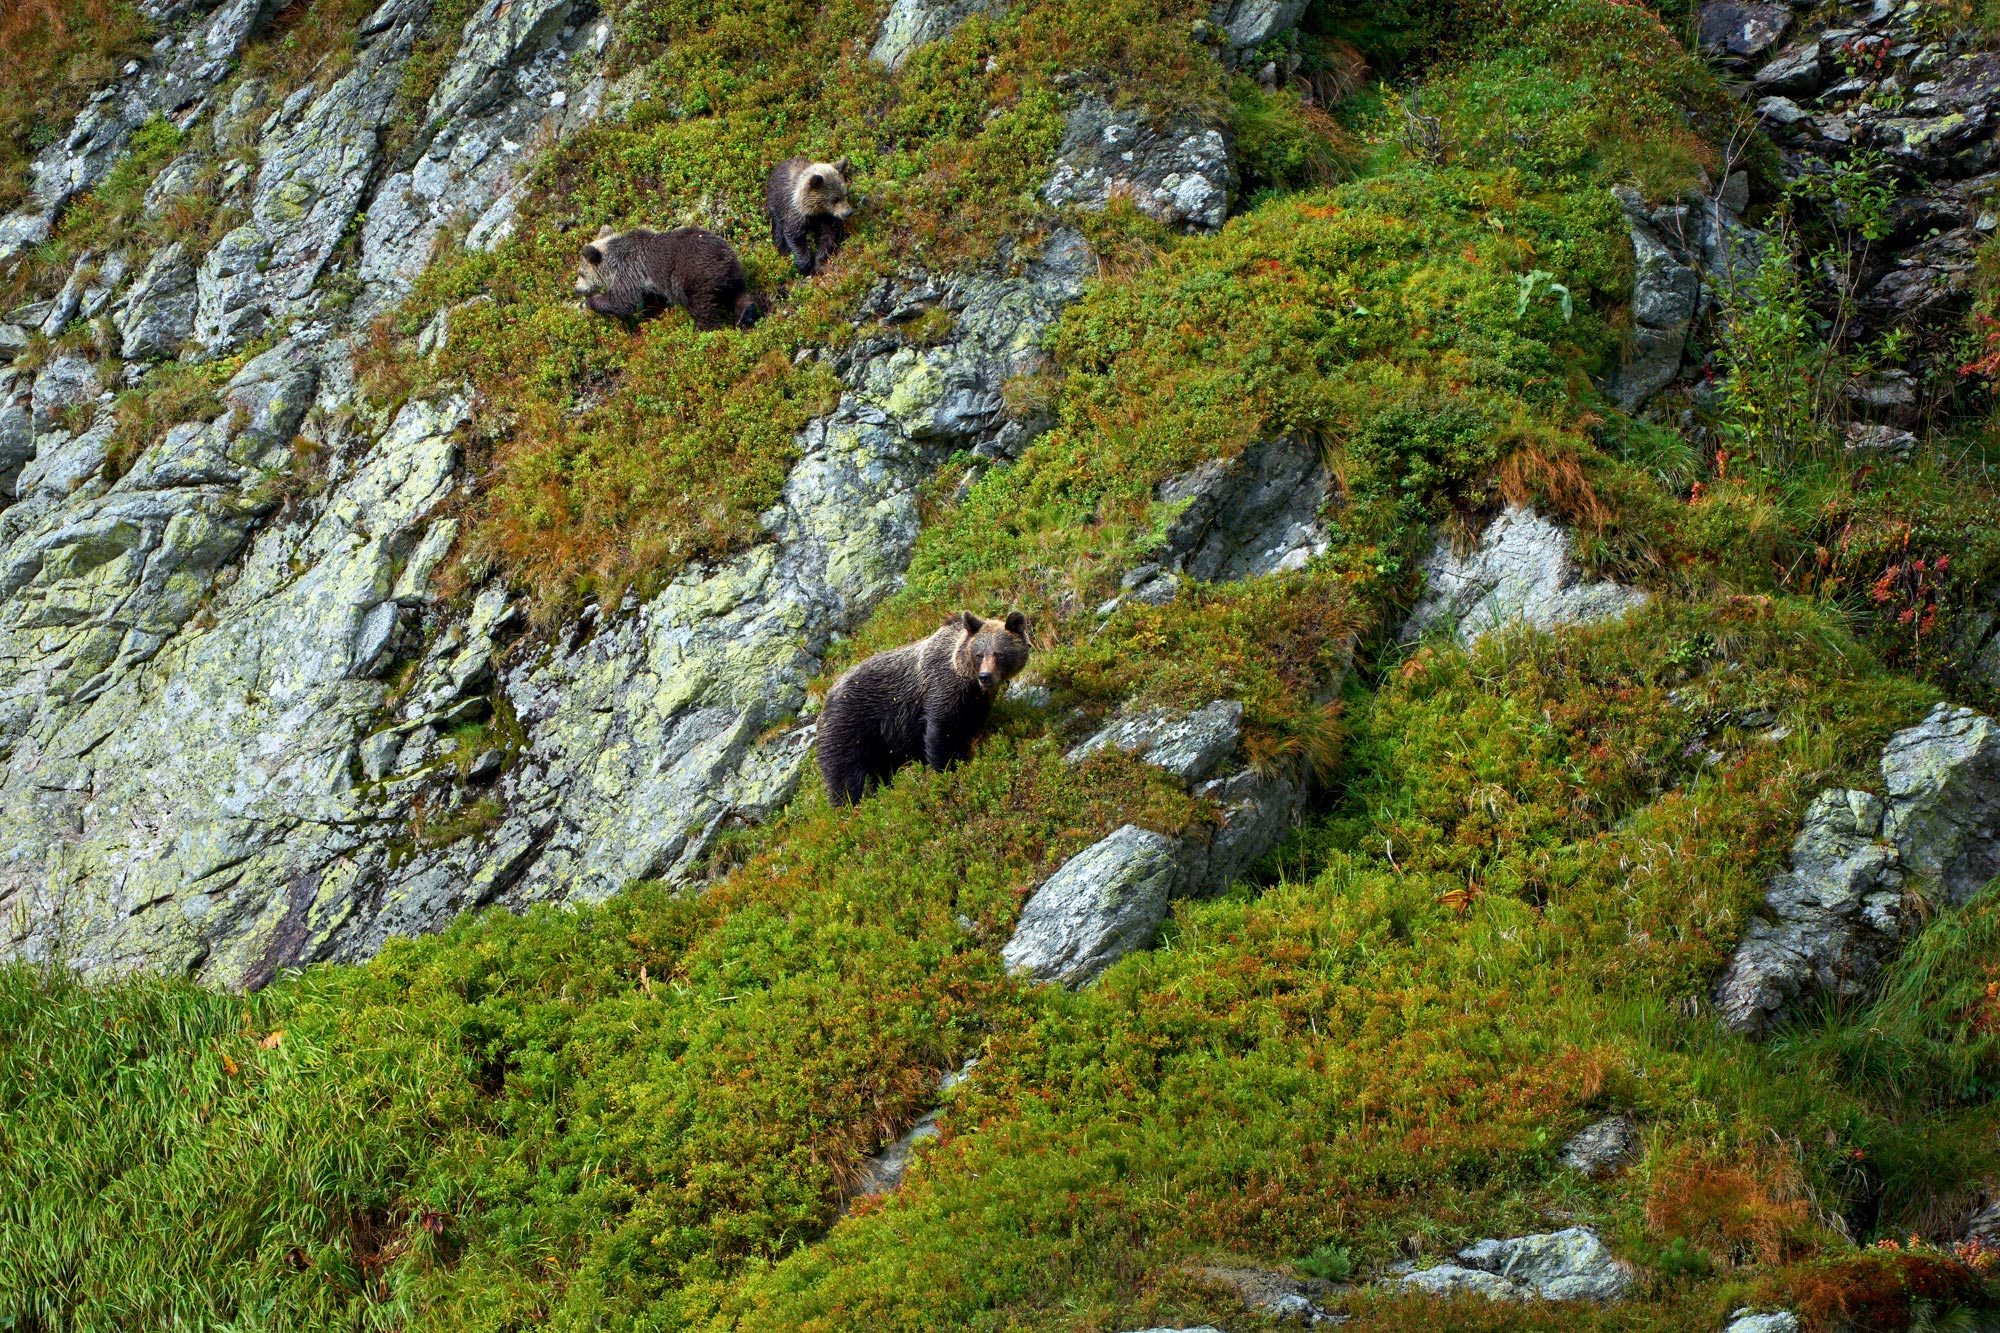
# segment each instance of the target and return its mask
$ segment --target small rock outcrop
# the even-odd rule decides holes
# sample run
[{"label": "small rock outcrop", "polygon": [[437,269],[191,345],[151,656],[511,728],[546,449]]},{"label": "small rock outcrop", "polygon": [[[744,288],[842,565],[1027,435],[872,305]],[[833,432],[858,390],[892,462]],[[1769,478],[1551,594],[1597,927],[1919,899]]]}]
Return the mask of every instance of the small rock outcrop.
[{"label": "small rock outcrop", "polygon": [[1713,195],[1694,192],[1679,202],[1653,207],[1632,187],[1620,186],[1613,191],[1626,215],[1635,258],[1630,353],[1605,388],[1622,412],[1634,413],[1678,375],[1692,323],[1747,283],[1773,248],[1768,238],[1741,223],[1739,215],[1748,198],[1747,178],[1737,172]]},{"label": "small rock outcrop", "polygon": [[1458,1252],[1453,1262],[1402,1274],[1390,1280],[1406,1289],[1441,1296],[1476,1294],[1495,1300],[1532,1300],[1614,1302],[1628,1294],[1633,1280],[1628,1267],[1616,1259],[1592,1230],[1582,1227],[1503,1240],[1485,1239]]},{"label": "small rock outcrop", "polygon": [[1002,957],[1010,968],[1038,980],[1083,985],[1126,953],[1151,946],[1174,898],[1219,891],[1276,843],[1304,797],[1304,777],[1290,774],[1266,775],[1245,767],[1227,773],[1238,751],[1242,705],[1219,700],[1187,713],[1158,708],[1128,712],[1074,748],[1066,758],[1076,764],[1110,748],[1123,749],[1176,775],[1197,795],[1218,803],[1217,823],[1173,839],[1129,824],[1071,858],[1030,897]]},{"label": "small rock outcrop", "polygon": [[1303,15],[1310,0],[1218,0],[1210,13],[1210,22],[1223,33],[1227,47],[1232,54],[1253,50],[1289,32]]},{"label": "small rock outcrop", "polygon": [[916,50],[947,37],[974,14],[998,13],[1005,8],[1005,0],[894,0],[870,51],[870,58],[892,72],[898,71]]},{"label": "small rock outcrop", "polygon": [[1460,555],[1442,538],[1422,564],[1426,587],[1400,634],[1401,641],[1410,642],[1435,629],[1451,627],[1460,643],[1468,646],[1489,631],[1519,624],[1541,630],[1620,617],[1647,601],[1645,593],[1611,581],[1586,582],[1571,555],[1567,530],[1527,508],[1510,506],[1489,524],[1473,551]]},{"label": "small rock outcrop", "polygon": [[1916,922],[1923,903],[1961,905],[2000,870],[2000,727],[1984,715],[1940,705],[1922,723],[1893,735],[1880,760],[1886,795],[1847,789],[1824,790],[1809,804],[1785,869],[1773,879],[1765,898],[1772,918],[1752,920],[1715,992],[1715,1005],[1726,1027],[1749,1036],[1767,1031],[1807,994],[1861,996]]},{"label": "small rock outcrop", "polygon": [[1318,1279],[1300,1279],[1267,1269],[1235,1266],[1194,1266],[1185,1271],[1204,1283],[1226,1289],[1238,1298],[1249,1311],[1278,1319],[1314,1325],[1343,1322],[1342,1317],[1329,1312],[1320,1304],[1339,1291],[1332,1283]]},{"label": "small rock outcrop", "polygon": [[[849,1200],[889,1193],[900,1188],[912,1162],[916,1145],[939,1135],[938,1122],[945,1109],[941,1106],[922,1114],[909,1128],[863,1164],[854,1187],[848,1193]],[[936,1091],[943,1097],[965,1081],[977,1063],[975,1059],[941,1077]]]},{"label": "small rock outcrop", "polygon": [[1616,1174],[1636,1159],[1640,1146],[1637,1125],[1630,1116],[1620,1114],[1602,1119],[1585,1128],[1566,1142],[1561,1150],[1560,1159],[1565,1167],[1592,1178]]},{"label": "small rock outcrop", "polygon": [[1003,948],[1001,957],[1008,969],[1039,981],[1081,987],[1130,951],[1151,947],[1166,916],[1179,871],[1174,840],[1129,823],[1071,858],[1035,891],[1021,911],[1013,936]]},{"label": "small rock outcrop", "polygon": [[1787,1311],[1756,1313],[1747,1307],[1733,1312],[1723,1333],[1800,1333],[1801,1326],[1796,1316]]},{"label": "small rock outcrop", "polygon": [[1157,550],[1123,577],[1121,594],[1098,608],[1107,615],[1127,600],[1158,605],[1173,601],[1182,576],[1202,581],[1226,581],[1297,570],[1326,549],[1328,540],[1321,514],[1329,502],[1330,478],[1316,448],[1300,437],[1284,436],[1258,443],[1230,458],[1213,460],[1161,482],[1153,492],[1157,503],[1182,506]]},{"label": "small rock outcrop", "polygon": [[1115,196],[1128,195],[1140,211],[1182,231],[1214,231],[1223,225],[1235,179],[1226,127],[1192,121],[1159,125],[1141,108],[1115,109],[1097,93],[1085,93],[1070,112],[1056,167],[1041,193],[1050,206],[1102,210]]}]

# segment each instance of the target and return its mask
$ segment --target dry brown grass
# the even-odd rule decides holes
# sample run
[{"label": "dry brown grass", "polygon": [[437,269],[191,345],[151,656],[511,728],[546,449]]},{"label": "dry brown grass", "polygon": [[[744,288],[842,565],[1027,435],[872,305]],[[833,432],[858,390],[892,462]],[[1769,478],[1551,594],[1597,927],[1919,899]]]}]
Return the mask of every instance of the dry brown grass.
[{"label": "dry brown grass", "polygon": [[8,0],[0,5],[0,211],[9,210],[22,199],[29,183],[28,166],[36,150],[64,132],[92,89],[114,77],[121,63],[145,51],[149,28],[130,0]]}]

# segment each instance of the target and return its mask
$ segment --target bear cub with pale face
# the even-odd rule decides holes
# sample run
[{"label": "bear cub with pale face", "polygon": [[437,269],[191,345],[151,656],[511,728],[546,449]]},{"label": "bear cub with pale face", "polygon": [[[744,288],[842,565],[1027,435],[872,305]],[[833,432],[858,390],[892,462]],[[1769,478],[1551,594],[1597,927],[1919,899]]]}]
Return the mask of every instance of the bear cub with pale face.
[{"label": "bear cub with pale face", "polygon": [[644,228],[620,232],[607,227],[581,249],[576,290],[594,312],[634,320],[667,305],[688,308],[698,329],[748,328],[762,313],[748,289],[742,262],[726,239],[699,227],[685,227],[663,232]]},{"label": "bear cub with pale face", "polygon": [[828,694],[817,732],[817,759],[834,805],[855,804],[869,787],[888,782],[900,765],[919,758],[939,771],[969,757],[973,737],[985,726],[993,703],[1008,681],[1026,665],[1030,651],[1024,615],[1016,610],[1002,619],[984,619],[967,611],[925,639],[871,656],[842,675]]},{"label": "bear cub with pale face", "polygon": [[766,179],[766,211],[772,226],[773,243],[780,253],[791,258],[799,275],[812,276],[831,257],[845,238],[847,221],[852,212],[846,177],[852,165],[845,156],[833,163],[815,162],[802,156],[779,162]]}]

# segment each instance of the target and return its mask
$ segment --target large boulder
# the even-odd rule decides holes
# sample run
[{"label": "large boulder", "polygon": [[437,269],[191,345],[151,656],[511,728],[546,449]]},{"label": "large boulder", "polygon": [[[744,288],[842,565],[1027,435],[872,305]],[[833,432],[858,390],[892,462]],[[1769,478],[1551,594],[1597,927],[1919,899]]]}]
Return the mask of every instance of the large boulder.
[{"label": "large boulder", "polygon": [[1224,35],[1231,52],[1251,50],[1287,33],[1296,25],[1308,6],[1310,0],[1217,0],[1209,19]]},{"label": "large boulder", "polygon": [[1489,524],[1474,550],[1462,554],[1441,538],[1421,566],[1427,585],[1400,634],[1407,643],[1434,629],[1451,628],[1460,642],[1468,646],[1484,634],[1508,626],[1527,626],[1540,630],[1615,618],[1645,603],[1645,593],[1611,581],[1586,582],[1569,551],[1569,535],[1561,526],[1524,507],[1510,506]]},{"label": "large boulder", "polygon": [[1071,110],[1055,168],[1043,190],[1043,198],[1052,206],[1103,210],[1115,196],[1127,195],[1140,211],[1182,231],[1213,231],[1223,225],[1235,179],[1226,125],[1184,120],[1159,125],[1144,108],[1115,109],[1097,93],[1086,93]]},{"label": "large boulder", "polygon": [[1743,0],[1709,0],[1699,9],[1698,34],[1703,51],[1741,58],[1756,57],[1771,49],[1782,37],[1790,25],[1792,16],[1788,8],[1783,4],[1747,2]]},{"label": "large boulder", "polygon": [[1772,916],[1752,920],[1715,990],[1715,1007],[1727,1028],[1750,1036],[1769,1030],[1803,997],[1816,993],[1850,997],[1867,993],[1882,964],[1894,954],[1921,914],[1920,903],[1961,904],[2000,871],[2000,727],[1984,715],[1941,705],[1921,723],[1893,735],[1880,760],[1886,795],[1836,788],[1821,792],[1807,808],[1785,869],[1773,878],[1764,900]]}]

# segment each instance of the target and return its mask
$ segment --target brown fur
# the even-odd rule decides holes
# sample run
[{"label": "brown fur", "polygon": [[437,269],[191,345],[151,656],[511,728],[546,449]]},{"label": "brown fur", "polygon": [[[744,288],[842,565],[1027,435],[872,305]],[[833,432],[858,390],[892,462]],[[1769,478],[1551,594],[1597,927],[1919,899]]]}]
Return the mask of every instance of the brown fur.
[{"label": "brown fur", "polygon": [[801,156],[779,163],[766,178],[766,211],[771,224],[774,247],[792,259],[799,274],[810,276],[823,266],[844,240],[851,211],[846,176],[851,167],[846,156],[833,163],[815,162]]},{"label": "brown fur", "polygon": [[641,228],[621,233],[606,228],[581,250],[576,289],[595,312],[633,320],[666,305],[688,308],[697,328],[750,327],[762,312],[749,292],[741,261],[726,240],[702,228],[686,227],[664,232]]},{"label": "brown fur", "polygon": [[919,758],[938,771],[969,757],[972,740],[986,723],[993,701],[1027,662],[1030,650],[1024,617],[1018,610],[1001,619],[983,619],[967,611],[925,639],[872,656],[842,675],[828,694],[817,736],[818,763],[834,804],[855,804],[869,787],[888,781],[902,764]]}]

